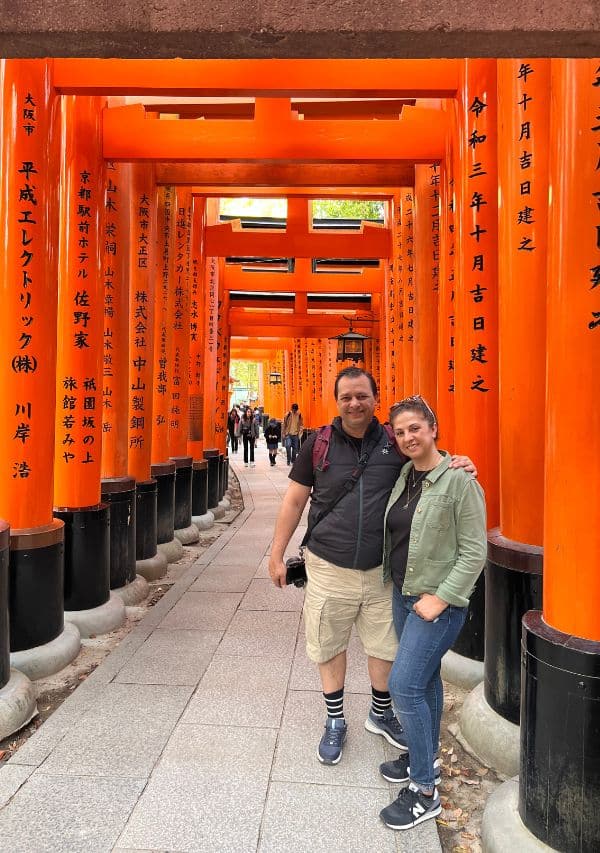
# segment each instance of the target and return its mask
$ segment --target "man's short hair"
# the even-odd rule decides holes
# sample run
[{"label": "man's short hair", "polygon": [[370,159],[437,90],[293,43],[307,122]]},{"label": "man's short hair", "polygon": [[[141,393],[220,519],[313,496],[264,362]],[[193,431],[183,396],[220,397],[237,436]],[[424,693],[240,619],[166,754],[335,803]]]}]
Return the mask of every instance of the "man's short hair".
[{"label": "man's short hair", "polygon": [[298,411],[299,407],[297,403],[292,403],[291,408],[291,410],[295,412]]},{"label": "man's short hair", "polygon": [[334,388],[334,396],[337,401],[339,380],[343,378],[354,379],[363,376],[367,377],[370,383],[372,391],[374,397],[377,397],[378,391],[376,382],[371,373],[361,368],[350,366],[340,371],[336,378]]}]

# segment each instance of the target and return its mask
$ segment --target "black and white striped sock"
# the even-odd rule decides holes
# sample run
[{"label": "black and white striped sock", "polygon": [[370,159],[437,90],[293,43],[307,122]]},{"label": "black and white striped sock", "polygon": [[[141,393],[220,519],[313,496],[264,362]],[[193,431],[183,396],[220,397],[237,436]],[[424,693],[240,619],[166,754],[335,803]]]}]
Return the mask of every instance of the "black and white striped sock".
[{"label": "black and white striped sock", "polygon": [[325,700],[328,718],[334,718],[343,719],[344,715],[343,710],[343,704],[344,688],[330,693],[322,693]]},{"label": "black and white striped sock", "polygon": [[372,685],[372,704],[371,709],[373,714],[379,717],[382,717],[387,709],[391,708],[392,704],[390,693],[387,691],[378,691]]}]

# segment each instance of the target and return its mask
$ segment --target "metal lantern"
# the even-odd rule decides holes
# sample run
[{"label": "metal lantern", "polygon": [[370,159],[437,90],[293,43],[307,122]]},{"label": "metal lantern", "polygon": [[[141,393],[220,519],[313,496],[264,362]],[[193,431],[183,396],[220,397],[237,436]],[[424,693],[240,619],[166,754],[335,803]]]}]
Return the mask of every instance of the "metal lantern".
[{"label": "metal lantern", "polygon": [[349,320],[350,326],[348,331],[339,335],[330,337],[329,339],[338,341],[337,348],[336,361],[344,361],[349,360],[355,362],[364,360],[364,341],[372,339],[368,336],[354,331],[352,325],[352,318],[344,318]]},{"label": "metal lantern", "polygon": [[269,385],[282,385],[282,374],[276,371],[269,372]]}]

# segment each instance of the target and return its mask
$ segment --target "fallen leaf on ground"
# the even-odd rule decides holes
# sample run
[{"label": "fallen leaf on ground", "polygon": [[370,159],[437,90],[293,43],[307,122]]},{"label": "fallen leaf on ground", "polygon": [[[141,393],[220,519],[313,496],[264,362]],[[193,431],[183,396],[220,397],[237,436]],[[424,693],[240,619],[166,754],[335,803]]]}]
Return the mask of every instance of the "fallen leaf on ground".
[{"label": "fallen leaf on ground", "polygon": [[476,775],[484,776],[489,773],[489,769],[487,768],[477,768],[475,772],[478,774]]},{"label": "fallen leaf on ground", "polygon": [[452,754],[451,755],[451,763],[455,763],[458,761],[458,757],[456,755]]},{"label": "fallen leaf on ground", "polygon": [[7,751],[5,750],[0,750],[0,761],[7,753]]},{"label": "fallen leaf on ground", "polygon": [[459,780],[464,784],[471,786],[479,786],[480,782],[478,780],[464,779]]}]

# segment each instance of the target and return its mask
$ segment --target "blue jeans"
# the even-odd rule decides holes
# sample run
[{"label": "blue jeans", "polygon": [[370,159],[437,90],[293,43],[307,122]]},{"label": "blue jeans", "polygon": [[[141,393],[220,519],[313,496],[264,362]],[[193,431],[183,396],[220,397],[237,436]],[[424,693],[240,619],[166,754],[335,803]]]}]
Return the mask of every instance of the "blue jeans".
[{"label": "blue jeans", "polygon": [[440,727],[443,708],[443,689],[440,671],[442,657],[454,643],[464,623],[468,608],[449,605],[435,621],[427,621],[418,616],[412,608],[419,596],[405,596],[394,586],[393,595],[393,618],[399,645],[389,678],[389,689],[406,737],[410,758],[410,777],[415,784],[426,789],[433,789],[434,783],[433,762],[438,750]]},{"label": "blue jeans", "polygon": [[299,448],[299,435],[287,435],[285,439],[285,443],[287,459],[287,463],[292,463],[295,461]]}]

